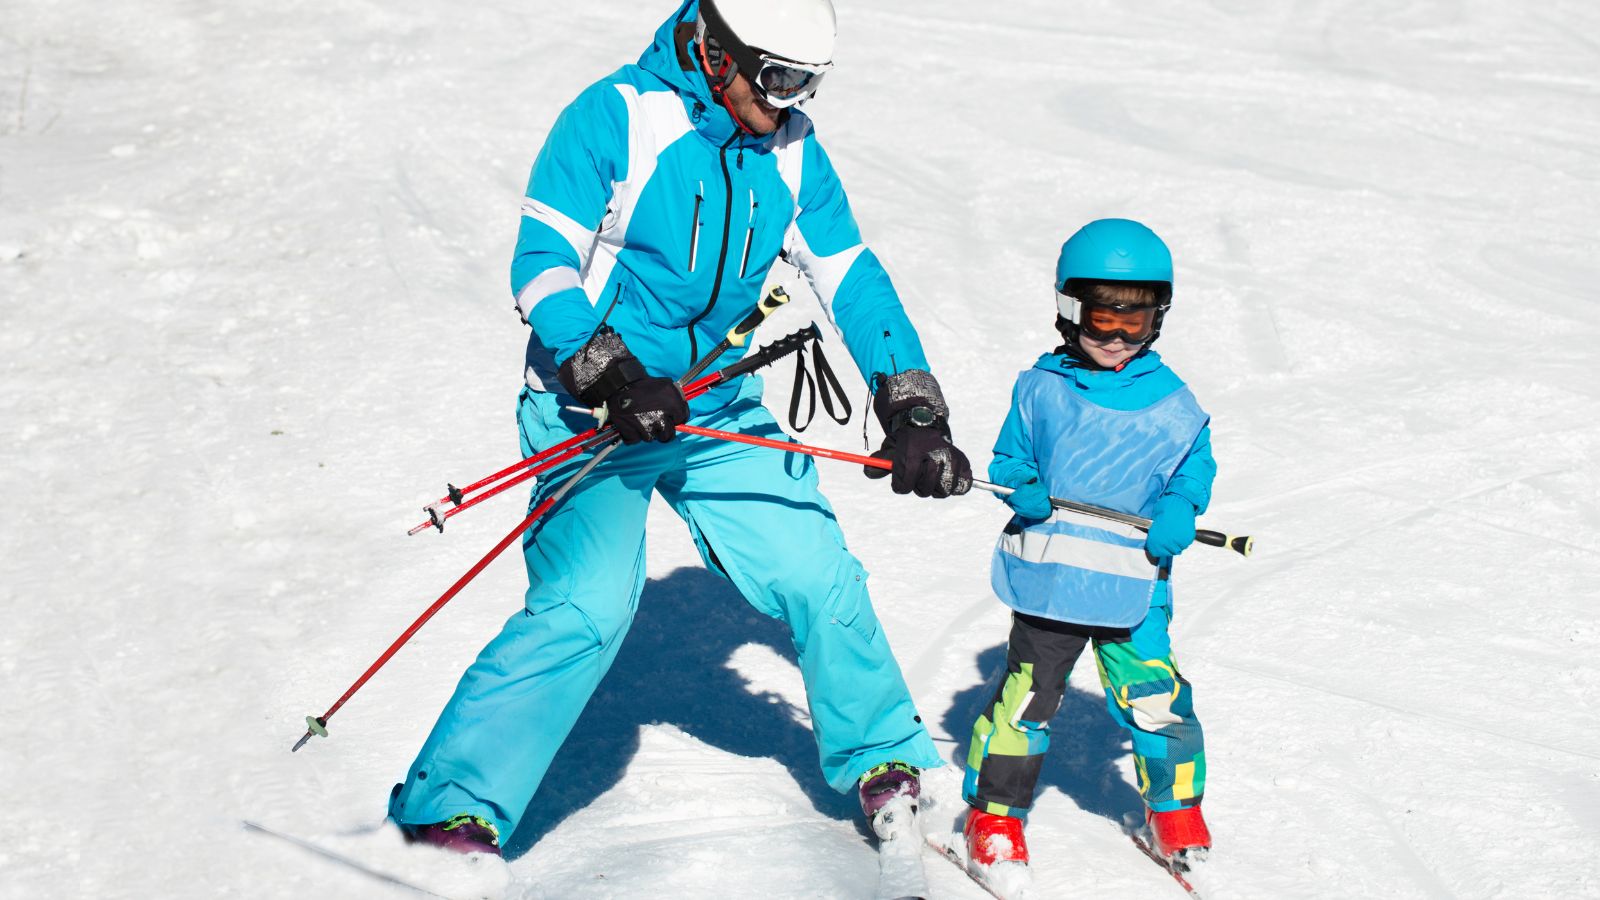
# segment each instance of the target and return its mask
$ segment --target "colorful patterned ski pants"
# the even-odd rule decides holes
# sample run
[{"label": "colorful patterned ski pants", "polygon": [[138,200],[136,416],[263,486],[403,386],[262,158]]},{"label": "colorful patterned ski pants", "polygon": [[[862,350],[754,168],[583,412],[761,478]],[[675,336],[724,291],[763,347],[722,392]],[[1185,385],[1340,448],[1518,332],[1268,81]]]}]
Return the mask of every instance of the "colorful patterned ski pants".
[{"label": "colorful patterned ski pants", "polygon": [[1063,703],[1067,675],[1087,644],[1091,641],[1110,713],[1130,734],[1141,794],[1151,809],[1162,812],[1200,804],[1206,776],[1202,731],[1193,711],[1191,688],[1173,662],[1169,637],[1170,607],[1154,605],[1145,620],[1131,630],[1084,626],[1014,613],[1007,657],[1007,673],[988,709],[974,723],[964,783],[964,797],[970,805],[994,814],[1022,817],[1031,807],[1050,736],[1050,721]]}]

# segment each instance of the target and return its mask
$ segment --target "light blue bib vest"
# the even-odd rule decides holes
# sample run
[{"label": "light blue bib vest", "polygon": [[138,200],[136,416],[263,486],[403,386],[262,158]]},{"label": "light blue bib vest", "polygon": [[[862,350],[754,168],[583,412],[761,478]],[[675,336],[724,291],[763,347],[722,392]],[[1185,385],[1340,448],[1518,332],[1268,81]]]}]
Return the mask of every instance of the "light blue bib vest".
[{"label": "light blue bib vest", "polygon": [[[1183,386],[1142,410],[1116,411],[1091,402],[1063,377],[1034,368],[1019,378],[1018,403],[1031,427],[1033,456],[1050,495],[1150,518],[1155,502],[1210,420],[1187,387]],[[993,557],[990,580],[998,597],[1014,610],[1035,616],[1087,625],[1127,628],[1146,618],[1161,570],[1145,553],[1143,531],[1060,509],[1050,519],[1029,524],[1015,517],[998,540]]]}]

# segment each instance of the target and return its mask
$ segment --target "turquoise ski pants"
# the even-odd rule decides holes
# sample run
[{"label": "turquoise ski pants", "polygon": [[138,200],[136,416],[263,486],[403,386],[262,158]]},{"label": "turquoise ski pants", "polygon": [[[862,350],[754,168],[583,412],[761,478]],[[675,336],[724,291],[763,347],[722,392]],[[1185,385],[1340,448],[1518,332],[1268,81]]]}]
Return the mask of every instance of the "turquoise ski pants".
[{"label": "turquoise ski pants", "polygon": [[[806,691],[822,770],[832,788],[847,793],[868,768],[894,759],[928,769],[942,764],[916,710],[867,594],[865,569],[847,550],[831,508],[818,489],[814,463],[806,456],[682,434],[672,441],[620,447],[524,536],[523,548],[530,581],[524,608],[514,613],[463,676],[389,807],[391,817],[402,826],[439,822],[461,813],[483,816],[509,838],[545,775],[548,766],[616,656],[636,611],[645,578],[645,521],[652,494],[658,491],[687,525],[708,567],[728,577],[752,607],[789,625]],[[518,411],[525,457],[562,440],[593,422],[559,407],[553,395],[524,390]],[[784,435],[760,402],[760,381],[748,377],[737,400],[720,410],[693,418],[693,424],[781,439]],[[583,463],[586,455],[541,479],[531,502],[537,503]]]}]

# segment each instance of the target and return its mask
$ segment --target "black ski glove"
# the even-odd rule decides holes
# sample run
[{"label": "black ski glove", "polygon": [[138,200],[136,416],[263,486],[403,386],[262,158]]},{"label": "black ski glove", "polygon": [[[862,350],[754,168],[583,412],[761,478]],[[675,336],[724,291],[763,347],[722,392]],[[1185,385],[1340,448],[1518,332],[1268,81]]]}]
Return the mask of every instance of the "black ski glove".
[{"label": "black ski glove", "polygon": [[603,328],[559,368],[558,377],[564,388],[581,402],[592,407],[605,406],[608,422],[627,445],[650,440],[665,442],[676,436],[676,426],[688,420],[688,407],[682,391],[670,378],[648,375],[642,364],[630,352],[619,335],[608,327]]},{"label": "black ski glove", "polygon": [[892,475],[891,487],[896,493],[938,498],[964,494],[971,489],[972,475],[969,460],[952,442],[948,425],[948,409],[937,382],[931,374],[914,368],[879,380],[872,406],[885,432],[883,444],[872,456],[892,460],[893,466],[890,471],[864,466],[867,477],[876,478]]}]

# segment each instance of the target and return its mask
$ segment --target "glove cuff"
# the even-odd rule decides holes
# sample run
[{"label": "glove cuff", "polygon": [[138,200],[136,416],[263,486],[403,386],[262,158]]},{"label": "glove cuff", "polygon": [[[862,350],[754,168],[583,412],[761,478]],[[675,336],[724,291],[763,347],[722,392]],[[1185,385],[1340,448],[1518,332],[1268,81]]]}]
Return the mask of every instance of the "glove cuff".
[{"label": "glove cuff", "polygon": [[880,373],[874,377],[873,409],[882,427],[888,432],[892,431],[897,415],[917,407],[925,407],[933,413],[939,425],[944,425],[948,421],[949,409],[938,383],[929,371],[918,369],[910,369],[888,377]]},{"label": "glove cuff", "polygon": [[1176,493],[1164,493],[1157,498],[1155,505],[1155,510],[1168,509],[1173,508],[1173,504],[1180,503],[1192,513],[1197,513],[1197,507],[1188,498]]},{"label": "glove cuff", "polygon": [[642,364],[629,350],[618,333],[604,325],[593,337],[559,367],[558,378],[564,388],[584,404],[591,406],[602,406],[609,398],[624,387],[649,376]]}]

